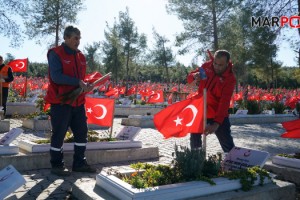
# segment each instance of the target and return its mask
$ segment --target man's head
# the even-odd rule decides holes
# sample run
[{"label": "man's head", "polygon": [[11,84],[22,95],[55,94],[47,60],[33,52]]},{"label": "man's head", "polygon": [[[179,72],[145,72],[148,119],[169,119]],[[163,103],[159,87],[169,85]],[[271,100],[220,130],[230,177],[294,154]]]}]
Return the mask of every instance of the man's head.
[{"label": "man's head", "polygon": [[0,56],[0,65],[4,64],[3,63],[3,58],[4,57]]},{"label": "man's head", "polygon": [[80,43],[81,36],[80,32],[78,28],[71,26],[69,26],[65,28],[64,32],[64,36],[65,44],[73,50],[78,50],[78,47]]},{"label": "man's head", "polygon": [[226,71],[230,58],[230,53],[228,51],[224,50],[219,50],[215,52],[214,56],[214,60],[213,65],[215,73],[220,76]]}]

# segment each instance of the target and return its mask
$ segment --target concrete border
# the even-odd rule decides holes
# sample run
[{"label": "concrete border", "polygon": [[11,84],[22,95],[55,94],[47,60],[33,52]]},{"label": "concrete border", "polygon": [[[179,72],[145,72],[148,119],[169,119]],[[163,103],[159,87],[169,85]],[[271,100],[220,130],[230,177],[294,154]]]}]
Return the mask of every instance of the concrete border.
[{"label": "concrete border", "polygon": [[[296,188],[293,183],[286,182],[278,180],[274,180],[275,185],[271,183],[263,186],[263,187],[259,186],[255,186],[252,190],[245,192],[240,190],[220,193],[201,197],[191,198],[194,200],[204,200],[219,199],[242,200],[250,200],[248,199],[257,200],[263,199],[266,200],[279,200],[283,199],[288,200],[295,200],[295,192]],[[113,200],[118,199],[105,191],[100,187],[96,185],[96,181],[94,180],[87,182],[76,181],[72,188],[72,194],[76,199],[95,200],[109,199]]]},{"label": "concrete border", "polygon": [[291,182],[297,185],[298,186],[300,186],[300,169],[293,168],[285,166],[278,165],[273,163],[270,161],[269,161],[264,165],[264,169],[265,169],[271,172],[276,174],[278,179]]},{"label": "concrete border", "polygon": [[[130,161],[150,159],[159,159],[159,152],[158,147],[149,147],[147,148],[120,149],[102,150],[87,150],[85,154],[87,159],[88,163],[92,165],[94,164],[115,163],[125,161]],[[50,157],[49,153],[30,153],[26,154],[22,152],[16,155],[1,155],[0,158],[1,162],[0,163],[0,169],[10,164],[14,166],[18,170],[22,171],[27,170],[50,168]],[[71,166],[73,159],[73,152],[64,152],[64,159],[67,166]]]},{"label": "concrete border", "polygon": [[[231,125],[246,124],[258,124],[275,123],[279,123],[294,120],[299,118],[291,114],[279,114],[277,115],[230,115],[229,118]],[[145,128],[155,128],[153,121],[153,116],[139,115],[131,115],[127,118],[123,118],[121,122],[122,125],[129,126],[135,126]]]}]

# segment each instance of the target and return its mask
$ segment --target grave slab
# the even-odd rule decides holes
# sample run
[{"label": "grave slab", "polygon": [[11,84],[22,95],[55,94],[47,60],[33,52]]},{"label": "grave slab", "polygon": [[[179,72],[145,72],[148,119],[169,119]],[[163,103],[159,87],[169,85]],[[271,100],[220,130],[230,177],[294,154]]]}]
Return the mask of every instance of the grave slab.
[{"label": "grave slab", "polygon": [[[295,200],[295,185],[291,183],[278,180],[274,180],[274,185],[273,183],[267,184],[262,187],[260,186],[256,186],[251,190],[246,192],[238,190],[234,191],[225,192],[198,197],[193,197],[188,199],[195,200],[209,200],[213,199],[226,200],[262,200],[260,199],[269,200],[282,200],[280,199]],[[84,182],[77,180],[74,184],[72,188],[72,194],[76,199],[96,200],[109,199],[114,200],[119,199],[96,184],[96,181]],[[161,199],[162,200],[166,199],[163,197],[158,197],[157,200]]]},{"label": "grave slab", "polygon": [[10,121],[8,120],[0,120],[0,133],[8,132],[10,129]]},{"label": "grave slab", "polygon": [[300,186],[300,169],[284,166],[272,163],[271,161],[267,161],[265,165],[264,164],[264,169],[265,169],[277,175],[278,177],[278,179],[291,182],[297,185],[298,186]]}]

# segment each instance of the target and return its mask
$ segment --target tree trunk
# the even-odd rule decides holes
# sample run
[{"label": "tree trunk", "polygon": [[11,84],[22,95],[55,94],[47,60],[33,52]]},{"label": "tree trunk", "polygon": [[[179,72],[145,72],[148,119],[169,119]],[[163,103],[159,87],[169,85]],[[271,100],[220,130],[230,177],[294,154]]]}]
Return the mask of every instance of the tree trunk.
[{"label": "tree trunk", "polygon": [[57,1],[57,5],[56,10],[57,8],[56,13],[57,11],[56,15],[57,13],[56,22],[56,31],[55,35],[56,33],[55,38],[55,47],[57,47],[59,42],[59,34],[58,36],[59,32],[59,15],[60,5],[60,1]]},{"label": "tree trunk", "polygon": [[217,51],[218,49],[218,35],[217,24],[216,13],[215,4],[215,0],[212,0],[212,7],[213,23],[213,29],[214,45],[214,51]]}]

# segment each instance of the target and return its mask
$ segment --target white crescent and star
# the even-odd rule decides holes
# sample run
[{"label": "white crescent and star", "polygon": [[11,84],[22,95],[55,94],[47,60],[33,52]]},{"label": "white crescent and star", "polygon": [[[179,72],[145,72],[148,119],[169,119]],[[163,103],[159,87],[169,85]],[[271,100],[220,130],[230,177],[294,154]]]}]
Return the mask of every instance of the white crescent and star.
[{"label": "white crescent and star", "polygon": [[159,100],[160,99],[160,95],[161,94],[157,93],[156,92],[157,96],[154,100]]},{"label": "white crescent and star", "polygon": [[[192,120],[188,123],[186,123],[187,128],[188,127],[193,125],[191,124],[193,124],[195,119],[198,112],[198,109],[193,105],[189,105],[185,107],[182,111],[183,111],[189,108],[190,109],[192,110],[193,116]],[[179,117],[178,115],[176,120],[173,121],[176,123],[176,126],[180,124],[181,125],[182,125],[181,120],[182,122],[183,118],[179,118]]]},{"label": "white crescent and star", "polygon": [[[101,119],[105,118],[106,114],[107,114],[107,110],[105,106],[101,104],[97,104],[93,107],[101,107],[103,111],[102,115],[100,116],[95,116],[96,119]],[[90,113],[94,112],[93,111],[92,108],[87,108],[87,112]]]},{"label": "white crescent and star", "polygon": [[[20,69],[24,68],[25,64],[24,62],[20,62],[15,66]],[[21,65],[23,66],[18,66]]]}]

